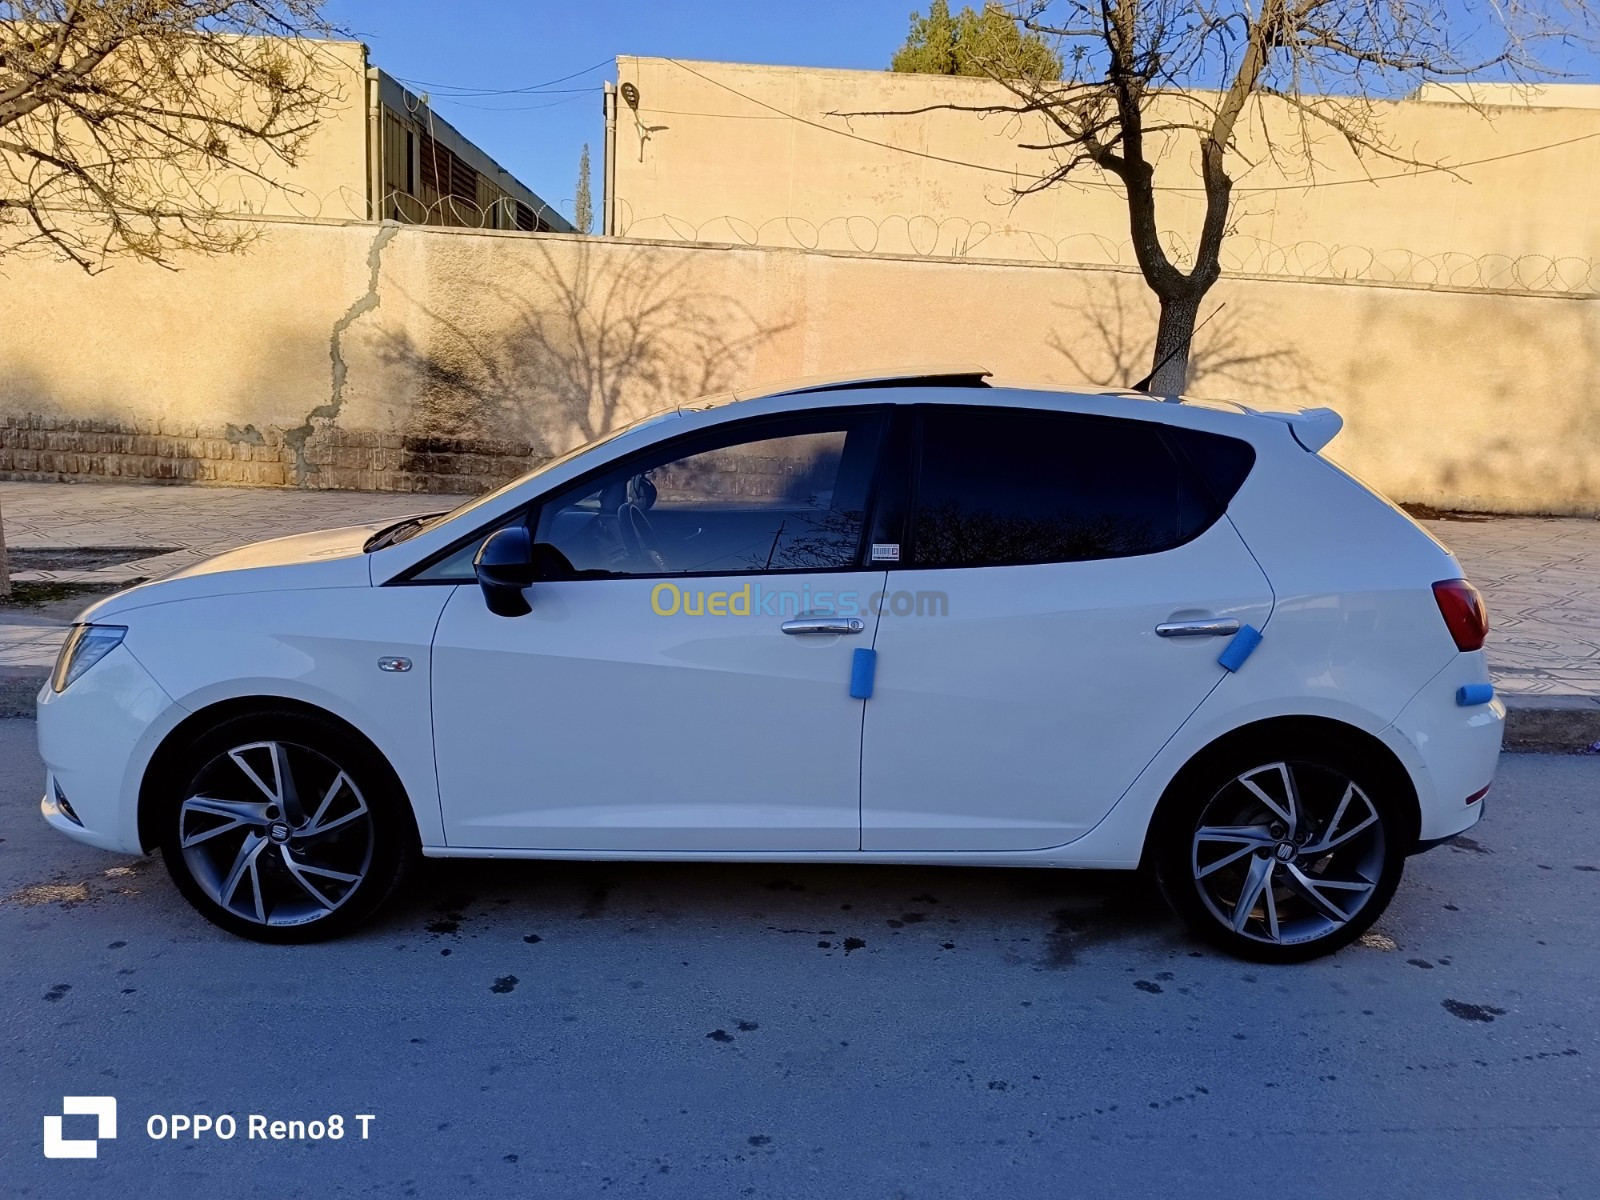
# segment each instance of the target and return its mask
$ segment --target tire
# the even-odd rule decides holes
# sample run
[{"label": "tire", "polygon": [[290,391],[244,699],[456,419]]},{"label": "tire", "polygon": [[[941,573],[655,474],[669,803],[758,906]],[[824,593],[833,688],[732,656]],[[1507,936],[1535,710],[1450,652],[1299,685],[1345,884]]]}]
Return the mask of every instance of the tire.
[{"label": "tire", "polygon": [[340,936],[369,919],[397,890],[419,850],[414,819],[394,771],[370,744],[341,724],[300,711],[267,710],[228,718],[198,736],[179,756],[160,801],[159,845],[169,873],[182,895],[209,921],[237,936],[268,943],[307,943]]},{"label": "tire", "polygon": [[1414,831],[1411,800],[1389,769],[1371,755],[1336,738],[1297,737],[1292,740],[1263,740],[1197,761],[1175,784],[1158,813],[1153,850],[1158,882],[1172,908],[1201,937],[1237,957],[1268,964],[1300,962],[1332,953],[1358,938],[1382,915],[1398,886]]}]

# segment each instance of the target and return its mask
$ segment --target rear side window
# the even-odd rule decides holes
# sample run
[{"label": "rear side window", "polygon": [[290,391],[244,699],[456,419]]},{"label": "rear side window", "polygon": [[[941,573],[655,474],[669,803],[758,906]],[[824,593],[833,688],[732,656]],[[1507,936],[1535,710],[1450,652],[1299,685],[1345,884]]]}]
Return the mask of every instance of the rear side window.
[{"label": "rear side window", "polygon": [[1255,449],[1249,443],[1235,438],[1197,430],[1169,427],[1162,432],[1175,448],[1176,453],[1193,467],[1210,499],[1214,501],[1218,514],[1225,509],[1244,482],[1255,462]]},{"label": "rear side window", "polygon": [[[986,566],[1099,559],[1158,553],[1193,538],[1216,520],[1242,479],[1236,453],[1200,443],[1207,468],[1191,462],[1188,447],[1168,442],[1169,429],[1153,422],[1028,410],[940,405],[923,409],[909,560],[918,567]],[[1219,488],[1204,483],[1204,469],[1217,477]]]}]

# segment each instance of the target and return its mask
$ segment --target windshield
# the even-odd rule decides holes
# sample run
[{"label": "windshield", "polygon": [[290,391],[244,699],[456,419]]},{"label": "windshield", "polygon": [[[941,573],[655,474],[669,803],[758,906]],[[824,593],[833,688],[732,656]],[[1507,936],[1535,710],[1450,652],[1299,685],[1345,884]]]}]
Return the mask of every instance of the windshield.
[{"label": "windshield", "polygon": [[631,431],[676,415],[678,410],[673,408],[656,412],[602,434],[594,439],[545,462],[522,475],[490,491],[470,499],[446,512],[431,515],[405,527],[396,529],[385,541],[385,545],[397,544],[493,501],[552,469],[568,462]]}]

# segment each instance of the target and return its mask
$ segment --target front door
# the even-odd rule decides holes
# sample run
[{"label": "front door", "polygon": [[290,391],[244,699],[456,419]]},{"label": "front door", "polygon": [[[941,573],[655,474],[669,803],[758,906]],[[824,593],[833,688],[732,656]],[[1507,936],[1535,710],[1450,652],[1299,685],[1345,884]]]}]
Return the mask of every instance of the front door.
[{"label": "front door", "polygon": [[536,539],[558,550],[572,570],[527,590],[531,613],[510,619],[491,614],[476,587],[460,587],[446,606],[436,634],[433,663],[435,737],[446,837],[452,847],[655,852],[820,852],[858,849],[861,701],[849,696],[853,650],[871,644],[876,622],[866,598],[883,585],[884,571],[865,569],[860,547],[883,417],[875,410],[837,410],[812,416],[742,422],[623,461],[549,496],[527,515]]},{"label": "front door", "polygon": [[[877,637],[877,686],[866,706],[862,774],[864,851],[1009,851],[1051,847],[1073,841],[1099,822],[1149,761],[1226,674],[1216,661],[1231,623],[1264,626],[1273,606],[1270,586],[1203,479],[1178,439],[1214,436],[1089,415],[941,405],[922,411],[914,506],[903,568],[890,572]],[[1156,627],[1175,623],[1225,631],[1160,636]],[[1229,448],[1207,443],[1206,452],[1228,475]]]}]

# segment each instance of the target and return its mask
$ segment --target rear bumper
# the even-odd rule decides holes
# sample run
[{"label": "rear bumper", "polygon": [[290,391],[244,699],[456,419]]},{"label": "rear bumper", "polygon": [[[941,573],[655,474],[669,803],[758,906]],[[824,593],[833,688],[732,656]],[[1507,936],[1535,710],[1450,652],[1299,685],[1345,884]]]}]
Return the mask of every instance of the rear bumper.
[{"label": "rear bumper", "polygon": [[156,740],[157,726],[174,711],[174,702],[124,646],[119,646],[60,694],[47,683],[38,697],[37,732],[40,754],[47,770],[41,812],[47,823],[64,834],[97,848],[131,854],[143,853],[138,830],[139,780]]},{"label": "rear bumper", "polygon": [[1458,704],[1458,693],[1463,686],[1489,684],[1489,675],[1482,651],[1461,654],[1412,699],[1392,725],[1420,760],[1421,772],[1413,772],[1418,794],[1420,817],[1417,849],[1425,849],[1469,829],[1481,819],[1485,805],[1481,793],[1491,785],[1501,751],[1506,707],[1497,696],[1486,704]]},{"label": "rear bumper", "polygon": [[[1455,841],[1459,834],[1419,841],[1411,851],[1412,855],[1420,854],[1441,846],[1450,844]],[[1478,819],[1482,820],[1482,810],[1485,802],[1480,801],[1476,806],[1479,810]]]}]

